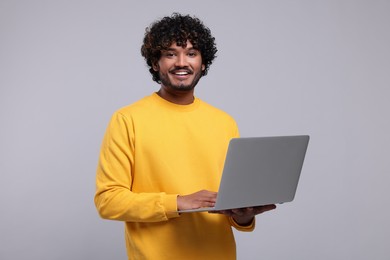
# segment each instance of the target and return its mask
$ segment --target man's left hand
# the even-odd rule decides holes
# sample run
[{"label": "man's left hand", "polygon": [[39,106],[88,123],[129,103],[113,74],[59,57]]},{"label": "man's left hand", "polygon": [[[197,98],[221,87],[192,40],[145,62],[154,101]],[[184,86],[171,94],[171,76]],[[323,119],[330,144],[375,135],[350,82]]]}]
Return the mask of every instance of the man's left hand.
[{"label": "man's left hand", "polygon": [[228,210],[214,211],[209,212],[212,213],[217,213],[226,215],[232,217],[236,223],[242,226],[250,225],[250,224],[253,220],[254,217],[259,214],[272,210],[276,208],[276,205],[272,204],[268,205],[252,207],[242,208]]}]

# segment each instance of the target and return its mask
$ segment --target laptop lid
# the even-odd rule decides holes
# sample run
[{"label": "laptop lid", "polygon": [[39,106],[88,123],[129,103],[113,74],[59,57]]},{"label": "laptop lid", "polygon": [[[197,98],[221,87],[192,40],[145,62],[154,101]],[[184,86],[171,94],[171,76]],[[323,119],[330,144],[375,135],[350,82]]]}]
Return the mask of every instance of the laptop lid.
[{"label": "laptop lid", "polygon": [[299,136],[252,137],[237,138],[233,138],[229,144],[215,207],[211,208],[203,208],[178,211],[181,213],[219,210],[258,206],[270,204],[278,204],[292,201],[294,199],[306,152],[309,140],[309,135],[301,135]]}]

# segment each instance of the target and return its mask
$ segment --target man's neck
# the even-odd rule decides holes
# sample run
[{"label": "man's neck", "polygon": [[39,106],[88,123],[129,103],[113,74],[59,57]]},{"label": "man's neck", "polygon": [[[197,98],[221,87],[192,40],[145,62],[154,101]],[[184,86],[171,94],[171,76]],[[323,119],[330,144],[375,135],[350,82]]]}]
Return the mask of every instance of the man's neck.
[{"label": "man's neck", "polygon": [[158,92],[157,93],[159,96],[168,101],[177,104],[182,105],[186,105],[190,104],[194,102],[194,90],[182,91],[168,89],[170,90],[168,90],[162,86]]}]

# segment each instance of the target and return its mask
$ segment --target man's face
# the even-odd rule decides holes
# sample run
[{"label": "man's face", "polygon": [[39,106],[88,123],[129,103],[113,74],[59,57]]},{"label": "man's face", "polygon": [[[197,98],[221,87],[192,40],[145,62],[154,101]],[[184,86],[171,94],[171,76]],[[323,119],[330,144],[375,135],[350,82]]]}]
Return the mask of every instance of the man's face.
[{"label": "man's face", "polygon": [[178,46],[174,42],[168,49],[161,51],[161,56],[159,60],[153,67],[154,70],[159,72],[161,83],[164,86],[175,90],[184,91],[192,90],[194,88],[201,77],[202,72],[206,67],[202,64],[202,60],[201,53],[196,49],[194,49],[192,44],[187,40],[187,44],[185,48]]}]

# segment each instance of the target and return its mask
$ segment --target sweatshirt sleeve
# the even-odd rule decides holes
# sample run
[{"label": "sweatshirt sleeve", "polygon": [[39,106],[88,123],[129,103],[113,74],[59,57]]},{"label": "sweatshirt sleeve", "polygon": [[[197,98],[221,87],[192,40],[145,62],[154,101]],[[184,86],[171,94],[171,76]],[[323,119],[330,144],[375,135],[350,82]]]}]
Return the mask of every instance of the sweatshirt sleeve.
[{"label": "sweatshirt sleeve", "polygon": [[180,216],[176,213],[177,207],[177,198],[178,194],[167,194],[163,192],[155,193],[135,193],[131,191],[133,177],[134,151],[134,137],[132,124],[128,118],[117,112],[113,116],[109,124],[102,142],[96,176],[96,191],[94,200],[97,210],[102,218],[130,222],[152,222],[165,221],[171,218]]}]

